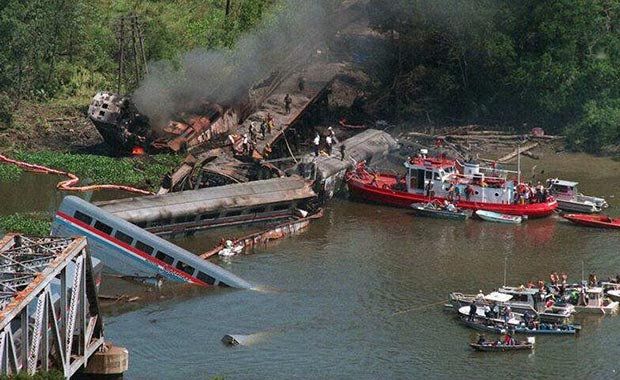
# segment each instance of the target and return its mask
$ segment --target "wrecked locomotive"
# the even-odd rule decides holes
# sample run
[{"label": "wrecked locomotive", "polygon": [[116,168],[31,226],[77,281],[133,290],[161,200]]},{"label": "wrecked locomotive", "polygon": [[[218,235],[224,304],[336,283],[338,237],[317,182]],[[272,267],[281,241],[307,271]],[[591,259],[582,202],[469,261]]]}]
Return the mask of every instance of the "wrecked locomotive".
[{"label": "wrecked locomotive", "polygon": [[178,115],[163,126],[159,128],[151,124],[148,117],[140,113],[129,97],[124,97],[116,93],[100,92],[93,97],[88,109],[88,116],[106,143],[119,153],[141,154],[145,151],[155,153],[167,152],[172,153],[183,153],[196,146],[201,145],[218,137],[225,138],[231,128],[237,125],[239,121],[237,112],[231,107],[227,107],[217,104],[207,103],[201,104],[198,110]]}]

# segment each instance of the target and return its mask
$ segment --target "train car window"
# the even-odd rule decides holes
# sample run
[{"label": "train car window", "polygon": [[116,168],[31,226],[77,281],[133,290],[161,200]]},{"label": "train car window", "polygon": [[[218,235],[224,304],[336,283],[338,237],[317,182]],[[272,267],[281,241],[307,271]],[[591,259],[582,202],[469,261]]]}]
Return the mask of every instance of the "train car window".
[{"label": "train car window", "polygon": [[111,235],[113,228],[110,226],[106,224],[99,221],[96,221],[94,225],[94,228],[103,232],[109,235]]},{"label": "train car window", "polygon": [[159,250],[155,256],[158,259],[171,266],[174,261],[174,258],[160,251]]},{"label": "train car window", "polygon": [[135,245],[135,247],[139,250],[144,252],[150,255],[152,255],[154,248],[140,241],[137,241]]},{"label": "train car window", "polygon": [[147,226],[147,222],[145,221],[140,221],[142,222],[132,223],[135,225],[141,228],[145,228]]},{"label": "train car window", "polygon": [[188,216],[184,216],[176,218],[175,219],[175,223],[184,223],[191,222],[193,221],[195,217],[192,215],[186,215]]},{"label": "train car window", "polygon": [[199,271],[196,277],[201,281],[202,281],[210,285],[213,285],[215,282],[215,278],[212,277],[204,273]]},{"label": "train car window", "polygon": [[117,229],[114,236],[119,240],[129,245],[131,245],[133,241],[133,238],[130,236],[118,230]]},{"label": "train car window", "polygon": [[239,211],[233,211],[226,213],[226,215],[224,216],[229,217],[238,216],[242,214],[242,210],[237,210]]},{"label": "train car window", "polygon": [[265,207],[256,207],[258,208],[253,208],[249,210],[249,212],[250,214],[263,213],[265,212]]},{"label": "train car window", "polygon": [[76,219],[81,221],[89,225],[92,223],[92,217],[89,216],[79,211],[74,212],[74,216]]},{"label": "train car window", "polygon": [[288,209],[291,206],[288,204],[279,204],[281,205],[277,205],[273,206],[273,211],[279,211]]},{"label": "train car window", "polygon": [[200,220],[212,219],[216,219],[219,215],[219,213],[206,213],[208,214],[203,214],[200,216]]},{"label": "train car window", "polygon": [[188,274],[193,275],[195,268],[189,265],[182,262],[183,261],[178,261],[176,265],[176,268]]}]

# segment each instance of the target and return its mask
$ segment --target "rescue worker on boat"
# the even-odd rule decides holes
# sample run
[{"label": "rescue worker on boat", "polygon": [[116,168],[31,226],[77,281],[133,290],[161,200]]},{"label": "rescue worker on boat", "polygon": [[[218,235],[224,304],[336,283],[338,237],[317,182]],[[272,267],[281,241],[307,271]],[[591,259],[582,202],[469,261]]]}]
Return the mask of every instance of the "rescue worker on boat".
[{"label": "rescue worker on boat", "polygon": [[470,308],[468,316],[469,317],[469,321],[474,321],[476,317],[477,309],[476,303],[474,299],[470,304]]}]

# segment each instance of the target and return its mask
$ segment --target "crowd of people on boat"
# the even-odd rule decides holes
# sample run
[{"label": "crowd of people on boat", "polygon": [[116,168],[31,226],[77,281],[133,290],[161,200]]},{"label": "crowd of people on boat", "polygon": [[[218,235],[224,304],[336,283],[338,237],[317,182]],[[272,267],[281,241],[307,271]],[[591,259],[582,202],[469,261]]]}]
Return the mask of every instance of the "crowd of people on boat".
[{"label": "crowd of people on boat", "polygon": [[514,204],[520,204],[545,203],[548,197],[548,189],[539,182],[535,186],[530,182],[528,183],[524,183],[517,185],[514,197]]}]

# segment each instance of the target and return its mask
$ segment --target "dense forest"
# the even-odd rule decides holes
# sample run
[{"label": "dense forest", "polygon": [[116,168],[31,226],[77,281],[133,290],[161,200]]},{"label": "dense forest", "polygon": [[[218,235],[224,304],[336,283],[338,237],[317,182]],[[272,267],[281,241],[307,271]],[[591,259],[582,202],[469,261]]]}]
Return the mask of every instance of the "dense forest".
[{"label": "dense forest", "polygon": [[385,103],[386,111],[404,118],[410,117],[476,123],[539,126],[552,133],[565,133],[572,147],[599,152],[606,146],[620,143],[620,0],[560,0],[548,1],[526,0],[371,0],[369,13],[373,27],[388,34],[393,47],[390,65],[391,71],[386,82],[389,86],[390,96]]},{"label": "dense forest", "polygon": [[[117,90],[118,75],[120,19],[135,14],[140,24],[146,61],[156,61],[166,59],[174,60],[180,53],[196,48],[224,48],[232,46],[241,34],[253,28],[269,8],[277,12],[277,0],[207,0],[155,1],[111,0],[96,1],[76,0],[1,0],[0,5],[0,115],[0,127],[24,129],[27,122],[19,118],[29,108],[45,103],[50,108],[72,109],[80,106],[84,107],[98,90]],[[126,78],[123,92],[129,92],[138,85],[135,78]],[[134,75],[130,65],[126,70],[128,75]],[[130,33],[129,28],[125,26],[125,39]]]},{"label": "dense forest", "polygon": [[[370,27],[380,33],[388,46],[387,63],[369,73],[377,85],[373,96],[378,114],[393,120],[455,125],[469,123],[499,126],[541,126],[548,132],[566,134],[572,147],[595,152],[610,151],[609,147],[620,143],[620,0],[559,0],[549,1],[521,0],[367,0]],[[205,0],[159,1],[1,0],[0,8],[0,125],[3,129],[23,127],[20,116],[27,108],[38,104],[83,110],[92,95],[101,89],[117,89],[119,19],[134,13],[142,25],[145,55],[148,61],[177,58],[180,53],[196,48],[230,48],[245,33],[284,6],[295,6],[296,0]],[[138,80],[127,84],[127,93],[136,87]]]}]

